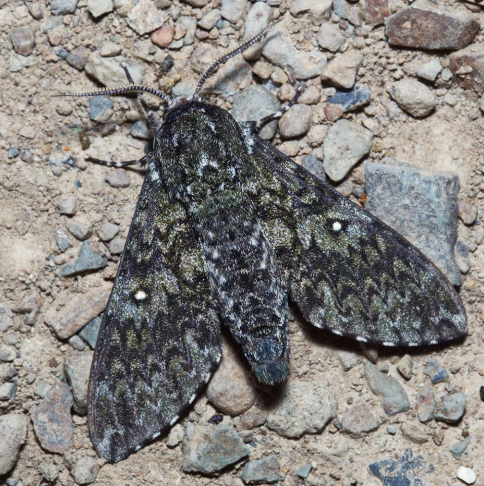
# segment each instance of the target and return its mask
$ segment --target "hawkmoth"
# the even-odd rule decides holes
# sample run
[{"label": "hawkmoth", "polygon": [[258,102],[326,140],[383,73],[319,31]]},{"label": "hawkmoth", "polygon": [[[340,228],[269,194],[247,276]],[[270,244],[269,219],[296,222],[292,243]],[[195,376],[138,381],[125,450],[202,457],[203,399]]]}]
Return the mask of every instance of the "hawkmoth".
[{"label": "hawkmoth", "polygon": [[[290,298],[310,324],[359,341],[390,346],[416,346],[438,344],[466,334],[466,314],[459,297],[441,272],[404,238],[301,167],[256,134],[264,123],[282,116],[281,111],[258,122],[237,123],[226,110],[199,100],[203,84],[215,68],[261,39],[267,30],[213,64],[202,76],[191,98],[174,100],[156,89],[132,83],[129,71],[125,69],[130,86],[69,96],[119,95],[134,91],[147,112],[148,124],[154,136],[153,151],[138,161],[112,163],[91,159],[104,165],[121,167],[138,163],[148,167],[99,336],[92,368],[88,397],[90,434],[97,452],[108,461],[117,462],[161,435],[174,424],[208,382],[221,357],[221,324],[226,325],[242,349],[258,382],[270,386],[284,382],[289,374],[288,303]],[[161,98],[168,106],[160,123],[139,94],[144,91]]]}]

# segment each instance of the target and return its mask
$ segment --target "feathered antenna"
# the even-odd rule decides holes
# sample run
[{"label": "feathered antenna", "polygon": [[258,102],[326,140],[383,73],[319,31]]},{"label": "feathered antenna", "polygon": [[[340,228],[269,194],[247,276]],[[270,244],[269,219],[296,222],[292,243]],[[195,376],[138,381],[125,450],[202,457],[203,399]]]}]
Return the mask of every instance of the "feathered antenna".
[{"label": "feathered antenna", "polygon": [[219,65],[224,63],[235,56],[244,51],[260,40],[265,34],[282,20],[281,19],[268,25],[265,29],[248,41],[234,50],[215,61],[202,75],[192,96],[192,98],[198,98],[200,92],[204,83],[210,75]]}]

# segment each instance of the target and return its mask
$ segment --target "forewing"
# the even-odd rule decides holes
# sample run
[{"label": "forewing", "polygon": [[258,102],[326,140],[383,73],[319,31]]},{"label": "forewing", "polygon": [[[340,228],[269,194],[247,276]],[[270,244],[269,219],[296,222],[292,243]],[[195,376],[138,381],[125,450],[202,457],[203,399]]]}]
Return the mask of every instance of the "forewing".
[{"label": "forewing", "polygon": [[145,179],[113,289],[100,331],[91,373],[89,393],[89,422],[91,437],[97,452],[110,462],[118,461],[152,440],[174,423],[186,407],[191,403],[213,372],[221,356],[221,345],[219,320],[212,301],[205,269],[205,262],[199,240],[182,206],[169,200],[162,186],[155,168],[150,166]]},{"label": "forewing", "polygon": [[458,295],[444,276],[424,255],[401,236],[375,217],[358,207],[263,140],[256,138],[253,147],[255,176],[259,189],[253,194],[264,232],[271,244],[285,277],[291,296],[307,320],[314,325],[360,341],[395,346],[410,346],[441,343],[466,334],[466,314]]}]

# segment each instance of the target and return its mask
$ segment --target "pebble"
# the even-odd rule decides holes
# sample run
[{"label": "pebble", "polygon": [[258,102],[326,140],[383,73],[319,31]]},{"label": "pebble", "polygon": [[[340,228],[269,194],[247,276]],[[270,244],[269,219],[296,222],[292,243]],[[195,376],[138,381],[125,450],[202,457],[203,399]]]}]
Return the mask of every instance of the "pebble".
[{"label": "pebble", "polygon": [[209,0],[183,0],[183,1],[191,6],[196,8],[200,8],[205,6],[211,1]]},{"label": "pebble", "polygon": [[389,86],[388,91],[390,95],[395,101],[404,111],[417,118],[422,118],[427,116],[434,110],[437,103],[437,97],[426,85],[414,79],[404,79]]},{"label": "pebble", "polygon": [[117,169],[110,172],[106,178],[106,180],[111,187],[116,188],[126,188],[130,186],[130,182],[127,176],[126,170],[122,169]]},{"label": "pebble", "polygon": [[51,483],[55,483],[59,475],[59,467],[53,464],[44,464],[41,468],[41,472],[44,479],[49,482]]},{"label": "pebble", "polygon": [[420,422],[425,423],[433,419],[435,414],[436,407],[436,403],[432,386],[427,385],[420,388],[416,398],[416,404],[417,416]]},{"label": "pebble", "polygon": [[66,116],[70,115],[73,111],[72,104],[64,100],[62,100],[56,103],[56,112],[62,116]]},{"label": "pebble", "polygon": [[436,5],[427,0],[417,0],[411,7],[402,9],[385,20],[386,33],[390,44],[395,46],[436,50],[455,50],[463,48],[472,42],[479,29],[479,23],[471,16],[456,10]]},{"label": "pebble", "polygon": [[133,137],[142,139],[147,140],[152,140],[153,136],[148,127],[146,121],[142,120],[139,120],[133,124],[130,130],[130,135]]},{"label": "pebble", "polygon": [[[474,90],[480,94],[484,93],[484,44],[473,44],[463,49],[451,54],[448,59],[449,61],[449,68],[453,75],[457,84],[466,89]],[[440,75],[443,77],[444,72]]]},{"label": "pebble", "polygon": [[221,17],[221,14],[219,9],[212,9],[201,18],[198,22],[199,27],[209,31],[214,28]]},{"label": "pebble", "polygon": [[19,154],[19,150],[15,147],[11,147],[8,151],[8,159],[12,159],[16,158]]},{"label": "pebble", "polygon": [[477,218],[478,214],[477,207],[471,204],[466,203],[462,202],[458,202],[458,215],[465,225],[470,226],[474,224]]},{"label": "pebble", "polygon": [[246,484],[272,484],[278,482],[280,477],[279,473],[280,465],[275,454],[273,454],[258,460],[253,460],[246,463],[241,477]]},{"label": "pebble", "polygon": [[90,271],[101,269],[107,266],[107,259],[96,251],[92,250],[88,241],[83,241],[77,258],[74,263],[66,263],[60,267],[59,274],[62,277],[71,277]]},{"label": "pebble", "polygon": [[80,71],[84,69],[89,59],[91,52],[90,50],[83,46],[79,46],[72,50],[68,55],[66,59],[67,63],[71,66]]},{"label": "pebble", "polygon": [[113,11],[113,0],[87,0],[87,8],[93,17],[97,18],[109,12]]},{"label": "pebble", "polygon": [[79,333],[82,339],[84,339],[92,349],[95,349],[98,335],[102,320],[99,316],[90,321],[87,325],[85,325]]},{"label": "pebble", "polygon": [[42,447],[50,452],[62,454],[72,447],[74,434],[72,419],[70,412],[73,402],[73,397],[67,385],[61,382],[59,382],[51,388],[45,397],[35,409],[32,418],[35,433]]},{"label": "pebble", "polygon": [[335,95],[327,97],[327,103],[341,106],[343,112],[348,112],[353,111],[361,107],[369,104],[371,100],[371,91],[368,87],[356,85],[348,91],[336,90]]},{"label": "pebble", "polygon": [[322,24],[316,36],[317,44],[322,48],[334,53],[340,49],[343,44],[345,39],[340,30],[336,25],[330,22],[327,22]]},{"label": "pebble", "polygon": [[21,27],[15,27],[10,31],[10,36],[14,50],[19,54],[25,56],[29,56],[32,52],[34,48],[35,44],[35,32],[31,27],[27,26]]},{"label": "pebble", "polygon": [[184,437],[184,429],[182,425],[180,424],[176,424],[170,431],[168,436],[166,442],[167,447],[172,448],[176,447],[177,445],[181,443]]},{"label": "pebble", "polygon": [[381,404],[386,414],[390,416],[409,410],[410,404],[408,397],[405,391],[395,378],[386,374],[379,372],[377,368],[371,363],[367,361],[365,364],[365,377],[372,392],[381,398]]},{"label": "pebble", "polygon": [[304,89],[297,102],[301,104],[313,105],[318,103],[321,99],[321,89],[316,86],[312,85]]},{"label": "pebble", "polygon": [[[263,86],[257,85],[250,85],[245,88],[235,96],[232,105],[231,114],[238,122],[251,121],[258,121],[264,117],[276,112],[280,109],[280,104],[276,96],[269,90]],[[278,121],[274,121],[265,125],[259,133],[262,138],[268,140],[274,136],[277,126]]]},{"label": "pebble", "polygon": [[95,481],[100,468],[95,458],[87,456],[84,456],[79,459],[74,466],[72,470],[72,474],[76,483],[79,485],[91,484]]},{"label": "pebble", "polygon": [[267,418],[267,414],[260,412],[255,412],[250,410],[242,414],[239,418],[239,423],[238,430],[250,430],[254,428],[262,425],[266,422]]},{"label": "pebble", "polygon": [[[126,74],[121,66],[121,62],[127,62],[123,56],[107,57],[102,57],[98,52],[92,52],[89,56],[88,60],[85,66],[86,72],[98,81],[105,86],[123,86],[127,84]],[[144,70],[140,65],[126,63],[135,84],[143,84]]]},{"label": "pebble", "polygon": [[53,0],[50,5],[51,13],[54,15],[61,15],[72,14],[76,11],[78,0]]},{"label": "pebble", "polygon": [[67,249],[71,247],[69,240],[66,234],[62,229],[58,229],[57,231],[56,229],[56,243],[58,247],[61,252],[65,252]]},{"label": "pebble", "polygon": [[89,116],[91,120],[101,123],[105,123],[109,120],[113,113],[113,103],[110,97],[106,96],[95,96],[90,99],[89,104]]},{"label": "pebble", "polygon": [[235,24],[245,16],[247,9],[248,4],[247,0],[221,0],[221,8],[220,12],[222,17],[230,22]]},{"label": "pebble", "polygon": [[301,165],[307,170],[320,179],[324,181],[326,180],[326,175],[324,171],[324,167],[322,162],[312,154],[310,154],[303,157],[301,161]]},{"label": "pebble", "polygon": [[122,51],[122,47],[119,45],[115,43],[110,41],[105,41],[107,42],[104,42],[100,50],[100,55],[103,57],[113,57],[119,55]]},{"label": "pebble", "polygon": [[[264,2],[256,2],[251,6],[244,25],[245,28],[243,40],[247,41],[255,36],[268,26],[272,17],[272,8]],[[243,56],[246,60],[251,61],[259,59],[262,51],[263,42],[258,42],[243,52]]]},{"label": "pebble", "polygon": [[296,104],[289,109],[280,119],[278,124],[280,136],[285,139],[290,139],[302,136],[308,132],[311,127],[312,121],[312,111],[310,106],[303,104]]},{"label": "pebble", "polygon": [[18,372],[14,366],[10,364],[0,364],[0,383],[3,383],[8,381],[18,375]]},{"label": "pebble", "polygon": [[119,232],[120,228],[118,225],[108,222],[104,222],[101,226],[97,231],[98,235],[101,240],[101,241],[106,242],[111,241]]},{"label": "pebble", "polygon": [[223,352],[222,361],[213,376],[206,390],[206,394],[208,401],[212,403],[216,409],[225,414],[233,416],[240,415],[249,409],[255,402],[257,395],[248,374],[247,369],[240,358],[229,344],[225,343],[223,347]]},{"label": "pebble", "polygon": [[121,236],[116,236],[109,244],[109,250],[112,256],[113,255],[120,255],[123,251],[125,244],[126,240],[125,239],[120,237]]},{"label": "pebble", "polygon": [[71,195],[65,194],[67,195],[61,195],[58,200],[58,207],[60,214],[64,214],[70,216],[76,215],[78,208],[78,202],[76,197]]},{"label": "pebble", "polygon": [[162,27],[154,31],[151,35],[151,39],[152,43],[162,48],[166,48],[170,45],[173,40],[175,32],[175,27],[168,25],[163,25]]},{"label": "pebble", "polygon": [[419,78],[432,82],[435,82],[439,74],[443,68],[439,60],[435,58],[428,62],[424,63],[417,69],[416,74]]},{"label": "pebble", "polygon": [[476,473],[470,468],[462,466],[461,465],[458,469],[457,474],[457,478],[467,484],[473,484],[476,482],[477,478]]},{"label": "pebble", "polygon": [[358,50],[350,49],[341,54],[337,54],[334,59],[323,68],[321,75],[322,80],[333,86],[345,89],[351,89],[355,83],[357,71],[363,60],[363,56]]},{"label": "pebble", "polygon": [[410,380],[411,376],[412,376],[413,366],[413,361],[411,356],[407,354],[406,354],[399,360],[396,366],[398,371],[400,372],[405,379]]},{"label": "pebble", "polygon": [[75,335],[76,336],[72,336],[68,341],[68,342],[75,350],[82,351],[84,350],[86,346],[84,342],[79,336]]},{"label": "pebble", "polygon": [[469,444],[470,444],[471,438],[469,435],[468,437],[461,441],[455,443],[451,445],[449,449],[456,459],[459,459],[461,455],[465,452]]},{"label": "pebble", "polygon": [[239,435],[234,428],[230,425],[223,423],[216,426],[196,426],[190,424],[186,427],[185,436],[183,442],[183,462],[182,469],[186,472],[194,472],[204,474],[211,474],[220,471],[226,467],[235,463],[249,455],[249,448],[241,439]]},{"label": "pebble", "polygon": [[87,412],[87,397],[89,377],[93,355],[93,351],[86,351],[78,353],[72,353],[67,356],[64,365],[64,370],[66,378],[71,387],[73,396],[75,412],[80,415],[85,415]]},{"label": "pebble", "polygon": [[427,442],[429,438],[427,432],[420,426],[414,424],[408,423],[403,423],[401,429],[402,435],[411,441],[417,444],[422,444]]},{"label": "pebble", "polygon": [[337,353],[338,358],[344,370],[344,371],[348,371],[358,364],[359,364],[361,359],[360,354],[352,351],[343,350],[339,350]]},{"label": "pebble", "polygon": [[365,178],[367,195],[366,208],[372,213],[402,235],[418,248],[443,271],[453,285],[460,285],[461,273],[455,261],[454,250],[457,220],[457,195],[459,187],[459,180],[457,174],[441,171],[428,170],[385,157],[380,163],[366,162],[365,167]]},{"label": "pebble", "polygon": [[66,222],[66,228],[69,232],[73,236],[80,241],[88,240],[92,235],[92,228],[90,222],[85,219],[85,218],[81,216],[68,221]]},{"label": "pebble", "polygon": [[428,376],[433,384],[435,384],[449,381],[449,375],[446,369],[441,366],[433,357],[429,357],[426,362],[423,369],[423,373]]},{"label": "pebble", "polygon": [[441,401],[438,405],[436,414],[435,415],[435,419],[448,423],[455,423],[459,421],[464,414],[466,406],[466,398],[463,392],[458,392],[448,395],[444,396]]},{"label": "pebble", "polygon": [[140,0],[129,12],[127,18],[128,25],[139,35],[150,33],[161,27],[166,21],[168,17],[166,13],[156,8],[153,2],[149,0]]},{"label": "pebble", "polygon": [[339,120],[329,128],[328,132],[324,145],[324,165],[325,171],[329,178],[336,182],[342,181],[356,163],[369,153],[372,145],[373,135],[370,131],[358,124],[347,120]]},{"label": "pebble", "polygon": [[27,5],[28,10],[32,17],[36,20],[41,20],[43,17],[42,6],[40,2],[28,2]]},{"label": "pebble", "polygon": [[27,436],[28,426],[28,418],[24,415],[11,413],[0,416],[0,436],[3,440],[0,440],[0,475],[2,476],[8,473],[15,465],[18,459],[21,447],[25,442]]},{"label": "pebble", "polygon": [[296,471],[296,475],[302,478],[302,479],[306,479],[309,475],[310,471],[311,473],[312,468],[311,464],[305,464],[307,465],[300,466]]},{"label": "pebble", "polygon": [[373,414],[372,407],[367,403],[362,402],[352,406],[343,414],[341,421],[342,427],[341,431],[355,437],[362,437],[363,435],[375,430],[381,425],[381,420]]},{"label": "pebble", "polygon": [[12,362],[16,357],[16,349],[9,346],[4,345],[0,347],[0,361],[5,362]]},{"label": "pebble", "polygon": [[295,0],[291,2],[290,11],[291,15],[295,17],[299,17],[307,14],[318,24],[325,19],[327,19],[331,14],[332,0]]},{"label": "pebble", "polygon": [[292,438],[296,438],[308,433],[314,434],[320,433],[328,422],[335,417],[337,409],[337,402],[333,395],[330,384],[324,381],[319,383],[317,387],[310,383],[290,379],[281,393],[280,400],[271,411],[268,417],[267,423],[268,427],[282,436]]},{"label": "pebble", "polygon": [[389,5],[387,0],[366,0],[365,19],[365,23],[369,25],[374,26],[380,25],[384,23],[386,17],[390,16],[391,13]]}]

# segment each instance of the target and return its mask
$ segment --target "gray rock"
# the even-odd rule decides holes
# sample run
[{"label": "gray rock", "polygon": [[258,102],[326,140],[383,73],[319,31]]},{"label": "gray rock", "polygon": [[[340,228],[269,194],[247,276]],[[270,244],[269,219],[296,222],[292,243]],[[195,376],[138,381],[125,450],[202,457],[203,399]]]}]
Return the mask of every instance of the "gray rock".
[{"label": "gray rock", "polygon": [[333,0],[294,0],[291,4],[290,8],[290,12],[294,17],[298,17],[302,15],[308,14],[315,22],[319,24],[322,20],[330,18]]},{"label": "gray rock", "polygon": [[192,424],[188,424],[183,442],[183,462],[182,469],[186,472],[195,472],[205,474],[211,474],[220,471],[226,467],[235,463],[249,455],[249,450],[248,446],[244,444],[239,435],[231,425],[223,424],[214,427],[200,426],[195,426]]},{"label": "gray rock", "polygon": [[390,95],[402,110],[417,118],[422,118],[427,116],[434,110],[437,103],[437,97],[426,85],[414,79],[404,79],[389,86],[388,91]]},{"label": "gray rock", "polygon": [[74,431],[72,420],[70,413],[73,401],[72,395],[67,385],[61,382],[59,382],[51,388],[43,400],[35,409],[32,418],[35,433],[42,447],[50,452],[62,454],[68,450],[73,444]]},{"label": "gray rock", "polygon": [[93,351],[85,351],[81,353],[72,353],[65,359],[64,368],[66,378],[71,387],[74,401],[74,411],[80,415],[85,415],[87,412],[87,397],[89,377],[93,356]]},{"label": "gray rock", "polygon": [[33,29],[29,26],[24,26],[22,27],[15,27],[10,31],[10,36],[14,50],[19,54],[26,56],[30,55],[34,49],[35,43],[35,33]]},{"label": "gray rock", "polygon": [[78,209],[78,205],[77,198],[72,195],[67,194],[65,195],[61,195],[58,200],[58,207],[60,214],[64,214],[70,216],[75,215]]},{"label": "gray rock", "polygon": [[336,15],[342,19],[347,19],[350,13],[350,3],[345,0],[334,0],[333,6],[333,10]]},{"label": "gray rock", "polygon": [[365,364],[365,377],[372,392],[381,398],[381,404],[386,414],[390,416],[409,410],[410,404],[408,397],[405,391],[395,378],[386,374],[379,372],[376,366],[367,361]]},{"label": "gray rock", "polygon": [[471,436],[467,436],[464,440],[451,444],[449,449],[450,451],[456,459],[459,459],[460,457],[466,450],[471,441]]},{"label": "gray rock", "polygon": [[404,378],[408,380],[411,378],[413,369],[413,361],[411,356],[407,354],[406,354],[399,360],[396,366],[398,371],[401,373]]},{"label": "gray rock", "polygon": [[336,25],[331,22],[327,22],[322,24],[316,36],[317,43],[320,47],[334,53],[338,51],[343,44],[345,39],[337,25]]},{"label": "gray rock", "polygon": [[338,358],[344,370],[344,371],[348,371],[355,366],[360,363],[360,356],[358,353],[351,351],[341,350],[337,352]]},{"label": "gray rock", "polygon": [[420,388],[416,398],[416,404],[417,416],[420,422],[425,423],[433,419],[435,414],[436,407],[436,403],[432,386],[427,385]]},{"label": "gray rock", "polygon": [[65,252],[71,246],[68,238],[65,232],[61,229],[57,229],[56,232],[56,243],[58,247],[61,252]]},{"label": "gray rock", "polygon": [[341,421],[342,427],[341,431],[355,437],[361,437],[366,434],[377,429],[381,425],[381,421],[373,413],[371,406],[367,403],[360,403],[350,407],[343,415]]},{"label": "gray rock", "polygon": [[15,395],[17,387],[17,382],[13,382],[13,383],[8,382],[1,385],[0,386],[0,401],[9,401],[14,400]]},{"label": "gray rock", "polygon": [[246,15],[247,9],[247,0],[221,0],[221,16],[225,19],[232,23],[236,23]]},{"label": "gray rock", "polygon": [[108,41],[104,42],[100,50],[100,55],[103,57],[111,57],[118,56],[122,51],[122,47],[119,45],[115,43],[108,40]]},{"label": "gray rock", "polygon": [[437,410],[435,415],[435,419],[441,421],[452,424],[457,422],[461,419],[464,414],[466,406],[466,398],[463,392],[458,392],[448,395],[444,396],[439,404],[438,403]]},{"label": "gray rock", "polygon": [[283,390],[279,401],[268,417],[267,423],[269,427],[280,435],[291,438],[296,438],[308,433],[314,434],[321,432],[330,419],[335,417],[338,404],[332,393],[329,382],[320,382],[317,387],[311,384],[293,379],[290,379]]},{"label": "gray rock", "polygon": [[66,228],[69,232],[73,236],[80,241],[86,240],[92,236],[92,229],[91,225],[89,221],[82,217],[78,217],[71,220],[67,221]]},{"label": "gray rock", "polygon": [[358,124],[345,120],[339,120],[333,125],[329,129],[324,145],[324,164],[325,172],[331,180],[338,182],[342,180],[356,163],[369,153],[372,145],[373,135],[370,131]]},{"label": "gray rock", "polygon": [[100,327],[102,320],[99,316],[90,321],[87,325],[83,327],[79,334],[89,345],[93,349],[95,349]]},{"label": "gray rock", "polygon": [[433,3],[427,0],[417,0],[411,7],[402,9],[385,20],[386,32],[390,44],[396,46],[437,50],[455,50],[463,48],[472,42],[479,29],[479,23],[471,16],[456,10],[447,8],[438,4]]},{"label": "gray rock", "polygon": [[410,241],[441,269],[453,285],[459,285],[461,281],[461,273],[455,261],[454,248],[457,237],[457,194],[459,187],[459,180],[456,174],[445,172],[428,170],[402,163],[387,157],[377,164],[369,162],[365,163],[365,176],[367,196],[366,208]]},{"label": "gray rock", "polygon": [[181,443],[184,437],[184,429],[182,425],[181,424],[177,424],[171,429],[166,441],[166,445],[171,448],[177,447],[176,446],[180,443]]},{"label": "gray rock", "polygon": [[426,430],[421,426],[415,424],[407,423],[403,423],[401,429],[402,435],[411,441],[417,444],[422,444],[427,442],[429,438]]},{"label": "gray rock", "polygon": [[19,150],[15,147],[11,147],[8,151],[8,159],[12,159],[16,158],[19,154]]},{"label": "gray rock", "polygon": [[[106,86],[121,86],[127,83],[126,75],[120,64],[126,60],[123,56],[119,56],[107,58],[102,56],[96,52],[91,53],[85,66],[86,72],[92,76],[102,84]],[[143,68],[138,65],[128,65],[127,66],[135,84],[143,84],[144,71]]]},{"label": "gray rock", "polygon": [[209,31],[215,27],[216,23],[220,20],[221,16],[220,10],[218,9],[214,9],[212,10],[211,10],[207,13],[198,21],[198,25],[202,28]]},{"label": "gray rock", "polygon": [[9,308],[0,303],[0,333],[2,333],[8,330],[13,324],[13,318],[12,320],[13,315]]},{"label": "gray rock", "polygon": [[[457,84],[466,89],[475,90],[479,95],[484,92],[484,43],[476,43],[454,53],[449,56],[449,68]],[[445,81],[444,76],[448,77],[447,68],[441,72],[441,79]]]},{"label": "gray rock", "polygon": [[87,4],[87,8],[93,17],[97,18],[109,12],[113,11],[113,4],[112,0],[88,0]]},{"label": "gray rock", "polygon": [[296,470],[296,475],[304,479],[308,477],[310,472],[311,472],[312,468],[311,464],[307,464],[300,467]]},{"label": "gray rock", "polygon": [[83,46],[79,46],[72,50],[68,55],[66,59],[67,63],[76,69],[80,71],[84,69],[89,59],[91,52],[90,50]]},{"label": "gray rock", "polygon": [[79,336],[76,335],[71,337],[68,341],[69,345],[75,349],[75,350],[82,351],[84,350],[86,346],[84,342]]},{"label": "gray rock", "polygon": [[98,231],[98,235],[100,239],[104,242],[106,242],[110,241],[118,234],[120,229],[118,225],[110,223],[111,222],[104,222]]},{"label": "gray rock", "polygon": [[41,468],[41,472],[44,479],[49,482],[54,483],[55,483],[59,475],[59,468],[57,465],[51,464],[44,464]]},{"label": "gray rock", "polygon": [[143,35],[147,33],[150,33],[159,28],[165,23],[169,16],[163,11],[157,9],[152,1],[148,0],[140,0],[129,12],[127,18],[128,25],[139,35]]},{"label": "gray rock", "polygon": [[247,484],[272,484],[277,482],[280,478],[279,473],[280,466],[276,456],[272,454],[261,459],[247,462],[242,473],[242,480]]},{"label": "gray rock", "polygon": [[53,0],[50,5],[52,15],[58,15],[73,14],[77,8],[77,4],[79,0]]},{"label": "gray rock", "polygon": [[8,346],[4,345],[0,347],[0,361],[5,362],[12,362],[16,357],[16,352],[15,348]]},{"label": "gray rock", "polygon": [[28,2],[26,5],[32,17],[36,20],[40,20],[43,18],[42,5],[40,2]]},{"label": "gray rock", "polygon": [[268,26],[270,22],[271,18],[272,9],[267,3],[261,2],[257,2],[252,5],[247,16],[245,23],[244,42],[254,37]]},{"label": "gray rock", "polygon": [[301,161],[301,165],[307,170],[317,177],[323,181],[327,180],[326,179],[326,175],[324,171],[324,167],[322,162],[318,158],[311,154],[310,154],[303,157]]},{"label": "gray rock", "polygon": [[4,364],[0,364],[0,383],[3,383],[8,381],[18,375],[18,372],[14,366],[10,364],[2,363]]},{"label": "gray rock", "polygon": [[281,31],[276,26],[268,35],[263,47],[262,54],[267,60],[285,70],[293,73],[296,79],[303,80],[309,79],[319,75],[326,61],[325,56],[316,52],[313,55],[314,60],[311,59],[311,55],[305,52],[296,49],[289,38],[283,35]]},{"label": "gray rock", "polygon": [[314,105],[319,103],[321,99],[321,90],[318,86],[312,85],[304,89],[299,98],[297,102],[301,104]]},{"label": "gray rock", "polygon": [[[258,85],[250,85],[245,88],[238,94],[234,98],[231,111],[232,116],[239,122],[252,121],[257,121],[273,113],[277,112],[280,108],[280,104],[276,96],[265,87]],[[270,139],[274,136],[277,125],[277,120],[263,126],[258,135],[265,139]]]},{"label": "gray rock", "polygon": [[343,112],[350,112],[370,103],[371,99],[371,91],[368,87],[356,85],[348,91],[337,90],[333,96],[328,96],[327,103],[341,106]]},{"label": "gray rock", "polygon": [[429,357],[427,360],[423,369],[423,373],[428,376],[433,384],[435,384],[449,381],[449,375],[446,369],[441,366],[433,357]]},{"label": "gray rock", "polygon": [[[478,215],[478,211],[476,206],[474,205],[462,202],[459,202],[458,207],[458,215],[459,217],[465,225],[469,226],[474,224],[476,220]],[[481,99],[484,100],[484,97]],[[483,107],[484,109],[484,102]]]},{"label": "gray rock", "polygon": [[101,269],[107,266],[107,259],[95,251],[90,248],[90,244],[88,241],[84,241],[81,246],[81,248],[77,258],[74,263],[67,263],[61,266],[59,273],[60,277],[70,277],[90,271]]},{"label": "gray rock", "polygon": [[214,374],[207,388],[206,393],[207,398],[215,407],[218,410],[225,414],[233,416],[239,415],[249,409],[254,403],[257,396],[256,392],[247,373],[247,369],[238,358],[231,346],[227,342],[223,349],[223,355],[222,360],[218,368]]},{"label": "gray rock", "polygon": [[12,413],[0,416],[0,436],[2,439],[0,442],[0,475],[4,475],[10,471],[15,465],[18,459],[21,446],[25,443],[28,427],[28,419],[24,415]]},{"label": "gray rock", "polygon": [[436,57],[428,62],[422,64],[417,70],[416,75],[420,78],[434,83],[442,69],[442,66],[440,62]]},{"label": "gray rock", "polygon": [[321,75],[321,79],[334,86],[345,89],[349,89],[353,87],[355,83],[357,71],[363,60],[363,56],[358,50],[350,49],[341,54],[337,54],[334,59],[325,66],[322,71]]},{"label": "gray rock", "polygon": [[116,236],[109,244],[109,250],[112,255],[120,255],[123,251],[126,241],[125,239],[120,237],[121,236]]},{"label": "gray rock", "polygon": [[153,136],[148,127],[146,121],[142,120],[139,120],[133,124],[130,130],[130,135],[133,137],[142,139],[147,140],[152,140]]},{"label": "gray rock", "polygon": [[302,104],[296,104],[289,109],[280,119],[278,125],[280,134],[282,138],[289,139],[295,138],[304,135],[310,130],[312,122],[312,110],[310,106]]},{"label": "gray rock", "polygon": [[211,1],[209,0],[183,0],[183,1],[191,6],[196,8],[200,8],[205,6]]},{"label": "gray rock", "polygon": [[130,182],[124,169],[117,169],[110,172],[106,178],[106,180],[112,188],[125,188],[130,186]]},{"label": "gray rock", "polygon": [[79,485],[83,485],[93,483],[95,480],[100,468],[95,458],[87,456],[84,456],[79,459],[74,466],[72,470],[72,474],[76,483]]},{"label": "gray rock", "polygon": [[90,99],[89,110],[89,116],[91,120],[101,123],[105,123],[110,118],[113,113],[113,104],[109,96],[95,96]]}]

